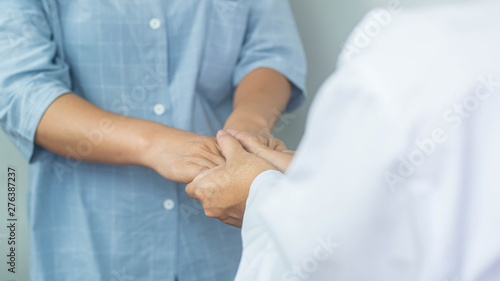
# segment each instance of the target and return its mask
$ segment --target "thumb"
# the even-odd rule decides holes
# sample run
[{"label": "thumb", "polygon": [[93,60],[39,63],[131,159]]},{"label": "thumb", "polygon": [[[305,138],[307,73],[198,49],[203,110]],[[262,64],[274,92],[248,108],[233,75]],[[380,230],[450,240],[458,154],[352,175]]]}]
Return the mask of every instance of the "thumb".
[{"label": "thumb", "polygon": [[217,137],[217,141],[224,157],[228,160],[232,159],[236,154],[240,153],[245,152],[245,151],[239,142],[232,136],[226,132],[222,130],[218,132]]},{"label": "thumb", "polygon": [[246,132],[227,131],[229,133],[235,137],[242,145],[246,150],[247,151],[253,154],[258,155],[265,151],[265,150],[269,148],[263,144],[258,139],[258,138]]}]

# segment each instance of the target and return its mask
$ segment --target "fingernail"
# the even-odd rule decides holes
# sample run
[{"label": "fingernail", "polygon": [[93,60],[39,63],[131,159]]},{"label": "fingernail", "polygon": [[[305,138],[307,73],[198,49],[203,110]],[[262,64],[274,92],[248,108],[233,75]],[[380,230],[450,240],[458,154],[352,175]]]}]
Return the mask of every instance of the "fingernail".
[{"label": "fingernail", "polygon": [[233,136],[234,136],[239,132],[236,130],[232,129],[228,129],[227,132],[228,133],[232,135]]},{"label": "fingernail", "polygon": [[217,136],[220,136],[227,135],[227,132],[223,131],[224,130],[219,130],[217,134]]}]

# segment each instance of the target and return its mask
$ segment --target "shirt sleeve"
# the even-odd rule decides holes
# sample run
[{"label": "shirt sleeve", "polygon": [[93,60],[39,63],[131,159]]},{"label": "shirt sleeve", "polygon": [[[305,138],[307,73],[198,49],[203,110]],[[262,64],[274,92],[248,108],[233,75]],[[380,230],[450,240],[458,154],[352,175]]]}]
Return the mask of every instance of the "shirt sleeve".
[{"label": "shirt sleeve", "polygon": [[70,92],[70,80],[68,67],[58,54],[48,14],[40,4],[43,1],[27,0],[0,1],[0,56],[4,62],[0,66],[0,90],[2,98],[0,102],[0,126],[9,138],[27,160],[31,161],[34,150],[34,137],[39,122],[45,111],[55,99],[64,94]]},{"label": "shirt sleeve", "polygon": [[269,68],[277,71],[284,75],[292,84],[292,95],[286,110],[288,112],[293,110],[300,106],[305,100],[305,91],[306,61],[301,41],[296,27],[291,9],[287,0],[259,0],[257,1],[250,1],[250,14],[242,50],[234,74],[233,82],[235,86],[251,71],[258,68]]}]

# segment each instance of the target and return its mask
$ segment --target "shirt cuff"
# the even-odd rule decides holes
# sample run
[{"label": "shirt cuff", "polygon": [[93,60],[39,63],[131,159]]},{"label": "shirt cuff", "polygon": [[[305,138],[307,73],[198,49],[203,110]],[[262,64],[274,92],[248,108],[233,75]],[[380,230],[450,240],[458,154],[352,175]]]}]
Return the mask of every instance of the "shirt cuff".
[{"label": "shirt cuff", "polygon": [[34,157],[35,145],[35,136],[40,120],[50,105],[58,98],[63,95],[71,92],[70,89],[62,85],[54,85],[54,86],[41,89],[40,92],[45,93],[40,95],[29,97],[37,101],[29,101],[27,117],[23,126],[25,129],[24,133],[25,137],[18,140],[20,142],[17,146],[24,157],[31,163]]}]

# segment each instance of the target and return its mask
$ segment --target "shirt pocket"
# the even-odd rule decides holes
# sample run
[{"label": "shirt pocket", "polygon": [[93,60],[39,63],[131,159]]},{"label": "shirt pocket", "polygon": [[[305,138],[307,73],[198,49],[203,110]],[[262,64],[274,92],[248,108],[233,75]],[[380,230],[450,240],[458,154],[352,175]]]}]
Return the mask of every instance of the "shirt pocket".
[{"label": "shirt pocket", "polygon": [[197,86],[197,92],[212,101],[219,102],[233,95],[233,87],[232,83],[234,70],[238,60],[246,32],[249,13],[249,6],[245,1],[229,0],[212,0],[212,8],[207,20],[207,28],[201,61],[199,76]]}]

